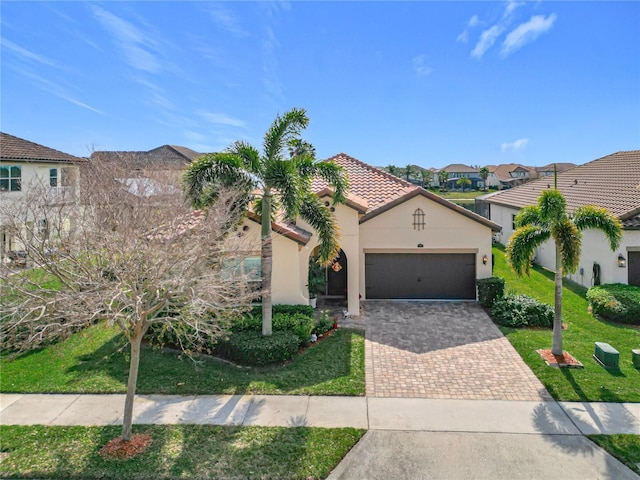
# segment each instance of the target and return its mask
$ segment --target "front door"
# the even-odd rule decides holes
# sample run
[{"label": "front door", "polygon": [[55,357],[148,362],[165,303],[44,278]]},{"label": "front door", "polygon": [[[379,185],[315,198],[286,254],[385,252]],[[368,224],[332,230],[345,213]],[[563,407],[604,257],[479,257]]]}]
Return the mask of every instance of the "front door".
[{"label": "front door", "polygon": [[327,294],[331,296],[341,296],[345,298],[347,297],[347,260],[344,253],[341,249],[335,261],[327,269]]}]

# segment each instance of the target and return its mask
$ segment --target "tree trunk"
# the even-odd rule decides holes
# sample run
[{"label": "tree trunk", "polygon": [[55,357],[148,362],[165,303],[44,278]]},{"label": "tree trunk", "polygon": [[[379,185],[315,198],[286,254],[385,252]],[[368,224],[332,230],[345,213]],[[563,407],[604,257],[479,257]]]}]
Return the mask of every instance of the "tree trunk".
[{"label": "tree trunk", "polygon": [[261,235],[261,260],[262,282],[262,332],[263,336],[270,336],[272,333],[272,306],[271,291],[272,269],[272,248],[271,225],[271,205],[272,197],[268,190],[265,190],[262,204]]},{"label": "tree trunk", "polygon": [[131,353],[130,366],[127,389],[124,412],[122,435],[122,440],[127,441],[131,439],[133,410],[137,381],[140,353],[141,342],[144,330],[136,328],[134,335],[130,340]]},{"label": "tree trunk", "polygon": [[556,244],[556,256],[555,279],[555,297],[554,318],[553,329],[552,354],[557,355],[563,355],[562,336],[562,295],[563,275],[561,251],[559,245]]}]

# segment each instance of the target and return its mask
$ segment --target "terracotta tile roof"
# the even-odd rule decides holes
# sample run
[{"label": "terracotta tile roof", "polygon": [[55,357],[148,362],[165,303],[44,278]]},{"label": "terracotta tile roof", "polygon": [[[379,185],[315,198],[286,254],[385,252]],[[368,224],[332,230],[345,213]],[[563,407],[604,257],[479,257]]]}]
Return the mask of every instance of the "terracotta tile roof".
[{"label": "terracotta tile roof", "polygon": [[[572,163],[564,162],[566,163],[556,163],[558,173],[564,172],[577,166],[576,164]],[[539,172],[554,172],[554,164],[552,163],[542,167],[535,167],[535,170]]]},{"label": "terracotta tile roof", "polygon": [[627,219],[622,222],[625,229],[640,229],[640,213],[636,215]]},{"label": "terracotta tile roof", "polygon": [[[600,158],[558,174],[558,188],[566,198],[568,209],[572,211],[583,205],[593,204],[605,208],[623,221],[640,213],[640,150],[619,152]],[[535,204],[541,191],[553,187],[553,176],[547,176],[518,187],[509,190],[498,192],[486,198],[487,202],[520,208]]]},{"label": "terracotta tile roof", "polygon": [[96,151],[91,156],[92,159],[97,158],[107,161],[112,161],[117,162],[124,161],[131,162],[134,168],[143,168],[164,167],[181,169],[189,163],[203,155],[202,153],[196,152],[186,147],[170,145],[164,145],[148,151]]},{"label": "terracotta tile roof", "polygon": [[29,162],[66,163],[71,163],[86,162],[86,159],[74,156],[12,135],[6,133],[0,132],[0,157],[1,161],[20,160]]},{"label": "terracotta tile roof", "polygon": [[461,164],[451,164],[440,169],[450,173],[456,172],[465,173],[477,173],[478,169],[475,168],[467,165]]},{"label": "terracotta tile roof", "polygon": [[[508,181],[515,178],[530,178],[537,173],[535,169],[518,164],[511,163],[509,164],[503,164],[495,166],[491,166],[489,169],[490,172],[495,174],[497,178],[501,181]],[[529,177],[512,177],[510,173],[519,169],[529,172]]]},{"label": "terracotta tile roof", "polygon": [[[382,170],[369,165],[345,154],[341,153],[328,159],[340,165],[346,170],[350,183],[349,194],[366,208],[365,212],[370,212],[391,201],[419,187],[409,182],[389,174]],[[320,193],[328,189],[327,183],[319,179],[314,179],[312,186],[313,193]]]},{"label": "terracotta tile roof", "polygon": [[[311,233],[291,223],[282,221],[272,221],[271,226],[273,231],[293,240],[302,245],[306,245],[309,241],[312,235]],[[247,215],[249,219],[259,224],[261,223],[261,217],[248,210]]]},{"label": "terracotta tile roof", "polygon": [[[356,199],[367,208],[360,213],[365,213],[359,223],[365,222],[403,202],[418,195],[426,197],[442,205],[489,227],[496,231],[500,231],[501,227],[485,218],[440,197],[418,186],[380,170],[345,154],[341,153],[328,159],[340,165],[346,170],[350,184],[349,196]],[[329,191],[327,185],[323,181],[315,179],[311,188],[317,194]]]}]

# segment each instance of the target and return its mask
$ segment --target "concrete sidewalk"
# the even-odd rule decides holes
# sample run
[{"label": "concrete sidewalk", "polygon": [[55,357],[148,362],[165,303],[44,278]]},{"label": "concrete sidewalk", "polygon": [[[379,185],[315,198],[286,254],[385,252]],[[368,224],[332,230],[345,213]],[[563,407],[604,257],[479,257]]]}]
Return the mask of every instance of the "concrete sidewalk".
[{"label": "concrete sidewalk", "polygon": [[[455,400],[439,399],[348,397],[235,395],[205,395],[189,396],[167,395],[137,395],[134,407],[134,424],[195,424],[272,426],[349,427],[386,431],[461,432],[516,434],[572,435],[628,433],[640,435],[640,404],[558,402],[550,401]],[[89,425],[104,425],[121,424],[125,395],[39,394],[0,394],[0,424]]]}]

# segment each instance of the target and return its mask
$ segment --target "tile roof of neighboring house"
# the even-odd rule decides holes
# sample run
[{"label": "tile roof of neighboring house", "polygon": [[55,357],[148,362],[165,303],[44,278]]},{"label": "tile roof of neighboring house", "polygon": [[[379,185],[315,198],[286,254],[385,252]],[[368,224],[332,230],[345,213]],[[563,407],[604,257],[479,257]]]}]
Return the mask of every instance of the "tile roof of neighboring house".
[{"label": "tile roof of neighboring house", "polygon": [[442,170],[452,173],[452,172],[471,173],[477,173],[478,169],[475,168],[467,165],[461,164],[451,164],[446,166],[441,169]]},{"label": "tile roof of neighboring house", "polygon": [[[341,153],[326,160],[333,161],[345,169],[349,178],[350,186],[347,204],[349,204],[349,199],[364,209],[354,208],[365,215],[360,219],[360,223],[364,222],[415,196],[421,195],[489,227],[496,231],[500,231],[501,227],[485,218],[440,197],[418,186],[380,170],[345,154]],[[330,192],[325,182],[315,178],[311,189],[316,193],[325,194]]]},{"label": "tile roof of neighboring house", "polygon": [[165,167],[182,168],[189,163],[203,155],[203,154],[182,146],[164,145],[148,151],[97,151],[92,154],[91,158],[98,158],[108,161],[128,161],[132,163],[134,168],[145,168],[161,166]]},{"label": "tile roof of neighboring house", "polygon": [[495,166],[488,167],[490,172],[495,174],[499,181],[510,181],[515,178],[523,178],[521,177],[512,177],[511,172],[518,170],[518,169],[528,171],[530,176],[536,172],[535,169],[518,164],[511,163],[509,164],[503,164]]},{"label": "tile roof of neighboring house", "polygon": [[[558,174],[558,188],[567,200],[568,209],[572,211],[581,206],[591,204],[606,208],[624,222],[640,214],[640,150],[619,152],[600,158]],[[509,190],[497,192],[485,198],[487,202],[519,208],[536,204],[541,191],[553,187],[553,178],[547,176],[518,187]]]},{"label": "tile roof of neighboring house", "polygon": [[[273,231],[293,240],[302,245],[306,245],[309,241],[312,235],[311,233],[289,222],[281,221],[271,221],[272,232]],[[251,220],[260,224],[262,218],[253,212],[247,211],[247,217]]]},{"label": "tile roof of neighboring house", "polygon": [[67,163],[71,163],[86,162],[86,159],[78,157],[17,137],[6,133],[0,132],[0,159],[4,161],[15,160],[20,160],[28,162]]}]

